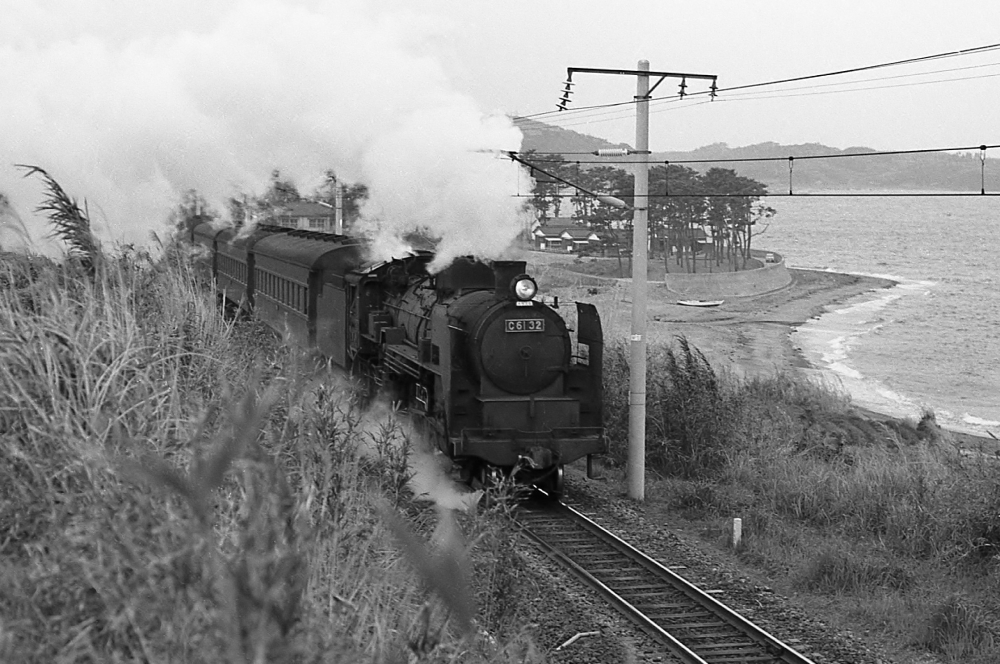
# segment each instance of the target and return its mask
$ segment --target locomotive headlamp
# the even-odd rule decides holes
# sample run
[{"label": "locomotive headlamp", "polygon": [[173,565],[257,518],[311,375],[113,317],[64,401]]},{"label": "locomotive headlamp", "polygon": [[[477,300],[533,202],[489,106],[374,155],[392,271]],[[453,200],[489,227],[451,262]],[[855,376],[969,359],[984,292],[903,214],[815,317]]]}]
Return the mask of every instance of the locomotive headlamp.
[{"label": "locomotive headlamp", "polygon": [[537,292],[537,285],[533,279],[526,275],[522,275],[514,280],[512,287],[513,295],[519,300],[525,301],[530,300],[534,297]]}]

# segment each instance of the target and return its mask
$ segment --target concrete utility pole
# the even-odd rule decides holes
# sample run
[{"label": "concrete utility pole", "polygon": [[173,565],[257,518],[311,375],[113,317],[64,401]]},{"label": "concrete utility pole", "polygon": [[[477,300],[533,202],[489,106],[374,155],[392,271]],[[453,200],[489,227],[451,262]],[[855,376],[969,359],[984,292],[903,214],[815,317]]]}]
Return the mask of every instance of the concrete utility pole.
[{"label": "concrete utility pole", "polygon": [[636,149],[638,162],[634,170],[634,190],[632,272],[632,315],[630,345],[629,445],[627,465],[627,481],[629,497],[638,501],[644,500],[645,432],[646,395],[647,301],[648,288],[647,277],[648,219],[649,95],[649,61],[639,60],[638,68],[637,82],[636,101]]},{"label": "concrete utility pole", "polygon": [[[639,156],[634,162],[633,250],[632,265],[632,320],[630,348],[629,445],[627,467],[628,496],[638,501],[644,500],[646,387],[647,311],[648,282],[647,275],[648,234],[649,108],[650,94],[668,77],[681,79],[679,96],[684,98],[687,78],[711,80],[710,96],[714,99],[717,87],[715,75],[707,75],[650,71],[648,60],[639,60],[637,70],[624,70],[568,67],[568,76],[558,108],[565,111],[572,92],[572,76],[574,72],[625,75],[637,76],[636,111],[636,145],[633,153]],[[649,76],[658,76],[659,80],[650,88]]]}]

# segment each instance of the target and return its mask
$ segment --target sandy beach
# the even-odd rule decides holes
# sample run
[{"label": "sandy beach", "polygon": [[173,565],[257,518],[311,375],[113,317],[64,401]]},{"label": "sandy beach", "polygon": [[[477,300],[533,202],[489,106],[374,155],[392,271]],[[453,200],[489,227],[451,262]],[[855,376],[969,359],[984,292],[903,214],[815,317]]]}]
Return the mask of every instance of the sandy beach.
[{"label": "sandy beach", "polygon": [[[797,327],[837,305],[870,292],[892,287],[896,283],[889,279],[813,270],[789,269],[793,281],[784,288],[758,296],[726,299],[719,307],[703,308],[678,305],[676,295],[666,290],[661,283],[650,282],[648,301],[649,319],[647,333],[649,343],[668,342],[678,336],[684,336],[701,351],[717,370],[732,372],[741,377],[811,368],[804,357],[793,344],[790,333]],[[528,251],[529,271],[538,279],[541,292],[546,296],[557,295],[561,301],[585,301],[596,305],[601,313],[607,341],[626,340],[631,330],[631,281],[592,277],[577,271],[587,269],[588,258],[576,263],[572,257]],[[955,437],[971,444],[983,441],[967,434],[955,433]],[[880,414],[864,411],[875,417],[886,417]]]},{"label": "sandy beach", "polygon": [[[868,292],[893,286],[892,280],[821,271],[791,269],[792,283],[782,289],[754,297],[727,298],[719,307],[702,308],[678,305],[676,295],[666,290],[661,283],[650,282],[648,300],[649,319],[647,332],[650,343],[668,341],[677,336],[684,336],[706,356],[712,364],[746,376],[808,366],[791,341],[790,334],[794,328],[823,313],[827,308]],[[631,280],[597,279],[576,271],[587,269],[587,259],[577,263],[564,255],[529,252],[529,271],[536,275],[543,295],[559,295],[561,300],[579,300],[595,304],[600,311],[608,341],[627,338],[631,327]]]}]

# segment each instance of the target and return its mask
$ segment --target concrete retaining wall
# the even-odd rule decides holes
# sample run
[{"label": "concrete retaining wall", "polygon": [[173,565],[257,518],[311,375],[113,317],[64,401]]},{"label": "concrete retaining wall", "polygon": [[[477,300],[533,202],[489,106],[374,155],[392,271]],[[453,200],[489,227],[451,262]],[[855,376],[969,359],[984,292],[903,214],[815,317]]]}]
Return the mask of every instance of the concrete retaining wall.
[{"label": "concrete retaining wall", "polygon": [[717,299],[757,295],[782,288],[791,283],[791,276],[786,267],[782,256],[774,252],[751,250],[751,255],[763,262],[767,253],[773,254],[777,262],[765,263],[760,268],[734,272],[700,273],[690,274],[667,273],[662,286],[670,293],[679,297],[690,299]]}]

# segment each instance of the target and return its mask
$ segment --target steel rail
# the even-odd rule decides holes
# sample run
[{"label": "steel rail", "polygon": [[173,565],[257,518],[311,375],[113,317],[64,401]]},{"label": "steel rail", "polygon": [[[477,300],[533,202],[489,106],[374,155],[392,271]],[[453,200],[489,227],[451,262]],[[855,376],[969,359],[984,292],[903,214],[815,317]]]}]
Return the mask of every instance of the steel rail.
[{"label": "steel rail", "polygon": [[686,664],[708,664],[705,660],[685,646],[668,632],[658,625],[644,614],[566,555],[546,542],[533,531],[520,524],[524,533],[537,544],[546,555],[569,570],[587,585],[595,589],[622,613],[634,622],[649,635],[665,643],[673,654],[677,655]]},{"label": "steel rail", "polygon": [[[570,571],[587,585],[595,589],[620,612],[635,623],[645,632],[665,645],[670,652],[686,664],[710,664],[714,662],[771,662],[785,664],[814,664],[809,659],[674,572],[648,556],[578,511],[563,503],[551,502],[542,509],[523,507],[515,520],[523,532],[549,557]],[[530,515],[546,515],[571,524],[608,546],[625,560],[636,565],[649,574],[649,580],[662,581],[670,590],[678,592],[686,599],[750,641],[757,653],[748,652],[744,655],[730,651],[712,654],[699,654],[699,650],[711,649],[686,643],[672,632],[669,622],[660,623],[624,596],[628,594],[628,588],[614,588],[615,583],[602,580],[582,562],[560,548],[557,536],[546,536],[537,523],[532,528]]]}]

